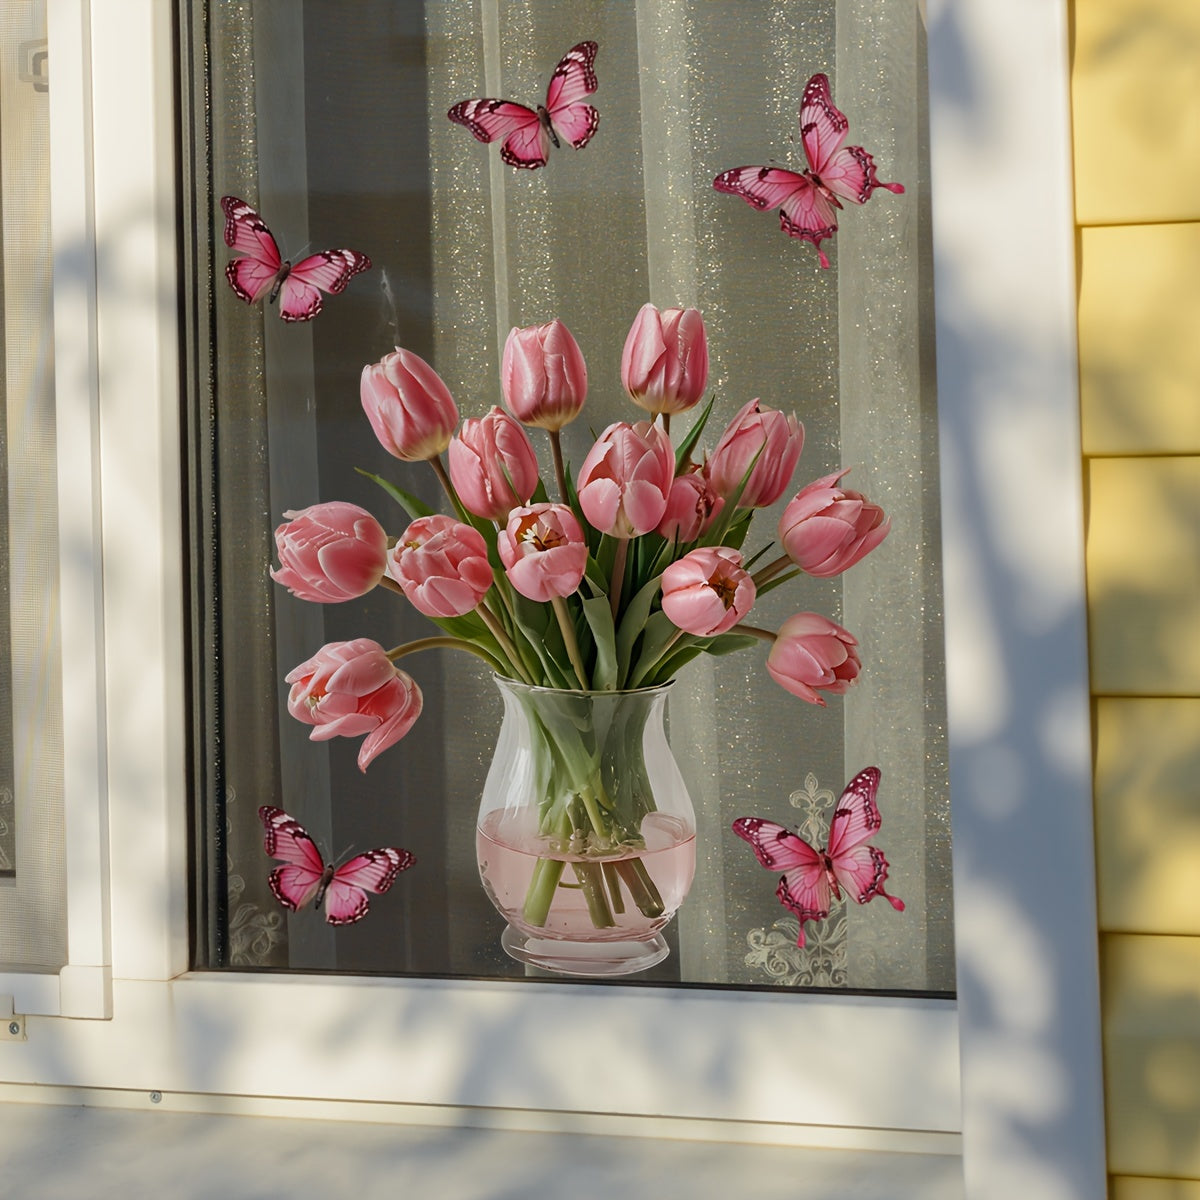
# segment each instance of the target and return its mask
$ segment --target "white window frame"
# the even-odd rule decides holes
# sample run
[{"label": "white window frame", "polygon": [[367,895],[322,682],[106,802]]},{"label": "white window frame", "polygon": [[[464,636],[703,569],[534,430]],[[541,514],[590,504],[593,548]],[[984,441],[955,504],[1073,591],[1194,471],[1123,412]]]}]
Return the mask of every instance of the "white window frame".
[{"label": "white window frame", "polygon": [[378,1119],[564,1128],[951,1152],[963,1151],[969,1196],[1089,1199],[1105,1192],[1094,895],[1065,0],[928,0],[950,743],[959,1001],[704,990],[189,972],[188,873],[173,58],[170,6],[159,0],[50,0],[53,232],[56,249],[56,382],[63,523],[89,554],[63,564],[69,963],[60,974],[0,974],[0,1005],[11,997],[21,1041],[0,1057],[0,1098],[115,1096],[137,1105],[154,1092],[179,1107],[359,1114]]}]

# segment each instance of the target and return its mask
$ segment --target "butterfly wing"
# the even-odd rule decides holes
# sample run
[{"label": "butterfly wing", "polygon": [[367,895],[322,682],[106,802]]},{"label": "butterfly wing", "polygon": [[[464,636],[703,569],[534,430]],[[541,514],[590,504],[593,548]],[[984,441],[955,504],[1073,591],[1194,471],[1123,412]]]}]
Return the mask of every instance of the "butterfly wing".
[{"label": "butterfly wing", "polygon": [[323,306],[321,289],[333,295],[342,292],[352,276],[370,268],[371,260],[365,255],[351,249],[334,249],[324,251],[306,258],[291,268],[281,282],[279,291],[280,315],[286,321],[299,321],[310,320],[320,312]]},{"label": "butterfly wing", "polygon": [[812,172],[831,193],[858,204],[864,204],[874,189],[882,187],[895,193],[901,193],[905,190],[901,184],[883,182],[878,179],[873,157],[860,146],[843,146],[849,127],[848,118],[833,104],[828,79],[824,74],[816,74],[809,80],[802,97],[800,112],[800,128],[802,144]]},{"label": "butterfly wing", "polygon": [[713,188],[718,191],[738,195],[761,211],[780,207],[780,226],[789,236],[809,241],[817,248],[822,268],[829,268],[829,259],[820,247],[820,242],[836,233],[835,204],[813,182],[807,173],[798,173],[783,168],[763,166],[745,166],[724,171],[714,179]]},{"label": "butterfly wing", "polygon": [[321,290],[334,294],[341,292],[351,277],[372,266],[368,256],[349,249],[328,250],[309,257],[294,266],[282,261],[276,240],[255,210],[237,197],[226,196],[220,201],[226,217],[224,235],[226,244],[245,255],[228,262],[225,274],[236,296],[251,304],[268,294],[271,301],[280,298],[280,316],[287,321],[312,320],[322,309]]},{"label": "butterfly wing", "polygon": [[501,159],[510,165],[525,169],[536,169],[546,164],[551,144],[550,131],[536,111],[518,103],[498,99],[478,98],[458,102],[448,112],[449,119],[466,127],[477,140],[486,143],[501,139]]},{"label": "butterfly wing", "polygon": [[264,849],[269,856],[283,861],[284,865],[274,869],[267,880],[280,905],[296,912],[318,894],[325,879],[326,868],[319,850],[304,828],[291,816],[277,807],[263,806],[257,811],[265,831]]},{"label": "butterfly wing", "polygon": [[823,855],[797,834],[779,824],[760,818],[740,818],[733,823],[733,831],[751,845],[761,865],[770,870],[783,870],[776,893],[782,904],[799,917],[798,946],[805,946],[804,921],[821,920],[828,916],[832,897],[831,889]]},{"label": "butterfly wing", "polygon": [[881,817],[875,800],[881,776],[877,767],[868,767],[856,775],[843,791],[831,820],[828,852],[832,869],[839,885],[861,905],[881,894],[900,912],[904,909],[903,901],[886,893],[884,886],[888,873],[888,863],[882,851],[865,843],[880,829]]},{"label": "butterfly wing", "polygon": [[557,64],[549,82],[545,107],[555,132],[575,148],[580,149],[588,143],[598,128],[600,114],[594,107],[581,101],[598,89],[598,81],[593,67],[599,44],[593,41],[584,41],[571,48]]},{"label": "butterfly wing", "polygon": [[276,241],[258,213],[245,202],[235,196],[224,196],[220,202],[225,215],[224,238],[227,245],[244,256],[232,259],[226,266],[226,277],[235,294],[246,303],[253,303],[272,290],[279,278],[283,265]]},{"label": "butterfly wing", "polygon": [[369,905],[367,893],[383,894],[390,889],[397,875],[415,862],[415,858],[409,851],[394,847],[385,847],[366,852],[348,860],[334,871],[324,897],[326,920],[332,925],[342,925],[356,922],[366,915]]}]

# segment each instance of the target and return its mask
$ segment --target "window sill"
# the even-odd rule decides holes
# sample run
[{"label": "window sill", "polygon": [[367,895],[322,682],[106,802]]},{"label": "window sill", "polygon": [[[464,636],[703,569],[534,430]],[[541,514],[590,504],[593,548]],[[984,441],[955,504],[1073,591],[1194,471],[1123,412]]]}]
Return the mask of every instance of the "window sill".
[{"label": "window sill", "polygon": [[548,1195],[567,1190],[574,1200],[608,1199],[614,1195],[687,1195],[692,1200],[721,1200],[750,1191],[760,1200],[842,1200],[849,1195],[865,1200],[963,1200],[960,1160],[953,1155],[810,1149],[804,1147],[466,1128],[441,1128],[168,1111],[168,1096],[155,1112],[44,1103],[0,1103],[0,1122],[7,1133],[0,1166],[13,1194],[50,1196],[91,1195],[170,1195],[180,1200],[270,1195],[390,1194],[399,1185],[407,1194],[481,1200],[487,1197]]}]

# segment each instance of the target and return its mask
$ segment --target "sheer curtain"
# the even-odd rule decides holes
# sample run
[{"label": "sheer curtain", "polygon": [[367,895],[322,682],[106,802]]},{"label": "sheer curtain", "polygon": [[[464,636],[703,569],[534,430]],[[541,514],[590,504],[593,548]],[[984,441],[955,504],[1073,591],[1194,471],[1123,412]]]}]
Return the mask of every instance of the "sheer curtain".
[{"label": "sheer curtain", "polygon": [[[697,882],[675,924],[676,952],[654,977],[696,982],[942,990],[951,988],[937,545],[923,143],[923,47],[912,1],[786,3],[679,0],[404,4],[370,0],[354,9],[310,0],[279,26],[279,6],[245,0],[253,48],[241,99],[214,91],[213,130],[235,111],[250,124],[214,153],[212,195],[239,188],[279,232],[369,251],[377,270],[333,301],[307,332],[245,310],[223,289],[219,224],[214,224],[218,355],[214,412],[236,423],[260,379],[265,387],[265,458],[242,449],[250,509],[233,492],[224,503],[260,525],[245,537],[256,553],[283,510],[337,497],[365,504],[396,533],[404,519],[353,468],[373,469],[437,504],[432,474],[388,459],[372,442],[357,401],[357,372],[398,343],[432,359],[468,418],[499,402],[499,354],[510,327],[561,317],[576,336],[589,363],[590,393],[583,417],[563,432],[567,460],[578,467],[594,430],[637,415],[619,387],[619,356],[630,323],[642,303],[698,305],[708,327],[716,405],[706,445],[749,398],[798,414],[807,431],[797,484],[851,465],[849,483],[883,503],[894,520],[892,537],[845,581],[797,580],[762,599],[754,623],[771,628],[805,608],[839,619],[861,638],[866,672],[849,699],[820,710],[782,692],[766,675],[761,651],[690,664],[673,690],[669,721],[700,820]],[[400,913],[331,935],[307,914],[289,919],[267,964],[470,974],[520,974],[497,949],[500,923],[477,884],[474,818],[502,709],[494,684],[472,658],[441,653],[412,661],[427,702],[417,731],[360,777],[343,745],[314,746],[280,708],[281,689],[221,676],[263,738],[256,751],[245,747],[237,814],[216,783],[208,787],[210,821],[230,826],[231,874],[259,892],[269,864],[255,846],[258,797],[281,803],[335,848],[376,837],[412,847],[424,867],[419,884],[402,875]],[[775,901],[773,881],[728,827],[738,815],[764,815],[822,836],[833,798],[853,773],[872,762],[882,766],[883,844],[906,914],[878,905],[837,911],[797,950],[794,922]],[[821,69],[884,176],[909,188],[846,214],[824,273],[809,245],[783,237],[777,221],[710,187],[719,170],[751,162],[802,167],[796,112],[806,78]],[[555,150],[545,170],[516,172],[445,117],[453,102],[481,94],[537,103],[556,60],[585,37],[598,42],[600,132],[583,151]],[[388,645],[419,634],[422,624],[389,597],[320,609],[264,587],[248,556],[236,574],[261,636],[225,627],[276,679],[333,637],[369,636]],[[220,346],[245,344],[265,323],[261,367],[226,368]],[[756,519],[754,550],[773,528],[777,512]],[[228,744],[242,733],[231,708],[223,720]],[[281,767],[250,770],[256,752]]]}]

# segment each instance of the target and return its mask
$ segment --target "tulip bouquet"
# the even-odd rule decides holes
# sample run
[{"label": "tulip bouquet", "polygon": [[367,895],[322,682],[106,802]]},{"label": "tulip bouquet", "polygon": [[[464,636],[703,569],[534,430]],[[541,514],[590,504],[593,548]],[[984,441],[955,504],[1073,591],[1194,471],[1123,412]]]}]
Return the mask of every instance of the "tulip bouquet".
[{"label": "tulip bouquet", "polygon": [[[639,845],[650,801],[638,750],[617,753],[630,732],[619,708],[602,729],[582,718],[554,718],[535,700],[538,692],[630,694],[663,685],[699,653],[722,655],[768,642],[767,671],[784,689],[815,705],[851,687],[861,668],[855,637],[821,614],[798,612],[774,632],[750,623],[756,598],[801,573],[829,578],[852,566],[883,540],[890,526],[881,508],[841,484],[844,470],[809,483],[787,504],[771,542],[749,555],[743,550],[755,513],[779,500],[790,487],[805,435],[797,418],[749,400],[704,455],[698,450],[714,404],[701,405],[708,374],[708,341],[699,311],[644,306],[629,331],[621,361],[621,384],[648,419],[611,424],[599,434],[573,477],[564,462],[559,433],[584,408],[588,373],[578,344],[560,320],[511,331],[502,356],[501,389],[505,407],[461,421],[449,389],[429,364],[401,348],[362,370],[361,400],[371,427],[386,450],[404,462],[427,462],[444,488],[450,512],[438,513],[389,481],[374,477],[405,510],[411,523],[392,538],[372,515],[355,505],[333,501],[288,514],[276,533],[280,565],[271,576],[304,600],[340,603],[381,585],[403,595],[440,632],[389,650],[366,638],[327,645],[288,675],[290,713],[312,726],[311,739],[366,735],[357,759],[361,769],[410,730],[421,711],[421,691],[397,662],[415,652],[441,646],[475,653],[496,674],[524,686],[546,787],[537,831],[546,850],[528,886],[523,917],[535,929],[544,922],[564,865],[551,851],[566,849],[599,865],[574,870],[594,925],[612,924],[614,875],[601,867]],[[624,862],[619,873],[639,909],[649,917],[662,908],[655,884],[637,863]],[[545,430],[555,476],[546,487],[528,430]],[[671,419],[695,411],[689,430],[672,440]]]}]

